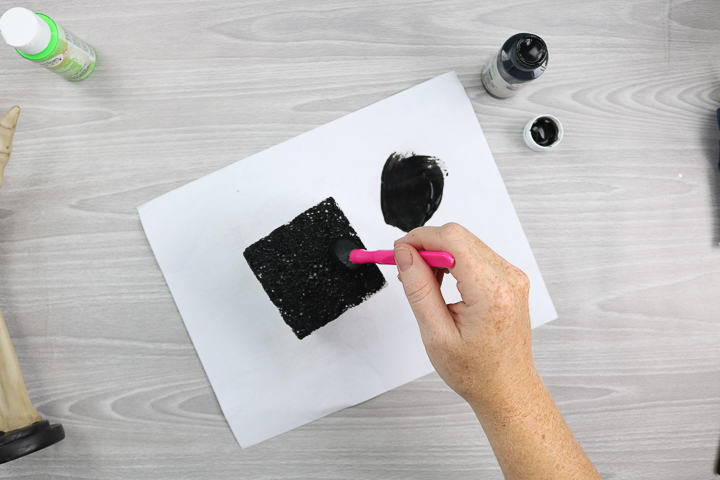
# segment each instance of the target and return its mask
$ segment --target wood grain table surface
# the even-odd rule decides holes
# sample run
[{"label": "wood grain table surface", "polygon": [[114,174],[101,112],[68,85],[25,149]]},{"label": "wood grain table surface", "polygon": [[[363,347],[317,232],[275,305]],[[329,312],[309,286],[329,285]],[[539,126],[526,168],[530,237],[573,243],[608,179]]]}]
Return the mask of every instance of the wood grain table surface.
[{"label": "wood grain table surface", "polygon": [[[25,60],[0,42],[0,109],[22,106],[13,154],[0,195],[0,302],[34,404],[44,417],[64,425],[68,437],[58,445],[0,467],[0,479],[500,479],[502,474],[472,410],[434,374],[245,450],[236,445],[142,229],[136,207],[164,193],[295,136],[448,71],[456,71],[470,97],[559,314],[559,319],[534,331],[534,352],[539,371],[577,438],[605,479],[711,479],[720,443],[720,180],[716,110],[720,105],[720,3],[716,0],[447,0],[119,1],[70,0],[51,3],[29,0],[22,5],[49,15],[97,48],[97,70],[85,82],[71,83]],[[546,73],[514,98],[502,101],[489,96],[480,83],[481,68],[510,35],[524,30],[541,35],[549,45],[550,59]],[[520,130],[531,117],[547,112],[562,120],[566,135],[557,150],[539,154],[525,147]]]}]

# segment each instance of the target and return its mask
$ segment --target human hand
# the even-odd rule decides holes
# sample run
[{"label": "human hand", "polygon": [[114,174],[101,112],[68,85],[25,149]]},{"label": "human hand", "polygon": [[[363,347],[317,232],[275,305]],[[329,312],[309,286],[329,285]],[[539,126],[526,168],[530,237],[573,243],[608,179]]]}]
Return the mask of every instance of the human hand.
[{"label": "human hand", "polygon": [[20,112],[20,107],[16,106],[10,109],[0,120],[0,188],[4,182],[4,170],[9,160],[12,149],[12,142],[17,122]]},{"label": "human hand", "polygon": [[[523,402],[540,380],[533,362],[531,343],[531,329],[528,306],[529,282],[525,274],[498,255],[471,233],[460,225],[451,223],[441,227],[419,227],[395,242],[394,253],[399,271],[399,277],[419,325],[423,341],[430,359],[442,379],[477,410],[502,406],[509,408],[516,402]],[[431,269],[418,254],[418,250],[448,251],[456,258],[455,266],[447,270],[456,278],[462,301],[447,306],[439,290],[445,270]]]},{"label": "human hand", "polygon": [[[532,358],[531,333],[528,304],[529,282],[525,274],[502,258],[460,225],[448,224],[442,227],[424,227],[413,230],[395,243],[395,256],[404,289],[419,325],[423,341],[430,359],[443,380],[472,406],[495,453],[506,479],[526,479],[564,478],[598,480],[600,476],[573,436],[538,374]],[[455,266],[447,270],[456,278],[462,301],[447,306],[439,290],[444,271],[431,269],[417,253],[417,249],[447,251],[455,257]]]}]

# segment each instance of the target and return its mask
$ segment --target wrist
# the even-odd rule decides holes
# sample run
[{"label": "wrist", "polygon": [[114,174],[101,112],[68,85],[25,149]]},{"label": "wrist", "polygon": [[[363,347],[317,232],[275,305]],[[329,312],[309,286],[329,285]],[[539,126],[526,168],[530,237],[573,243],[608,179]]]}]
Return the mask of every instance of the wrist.
[{"label": "wrist", "polygon": [[471,404],[494,451],[505,477],[509,479],[550,478],[601,479],[573,436],[549,393],[537,373],[525,382],[503,390],[486,402]]},{"label": "wrist", "polygon": [[506,376],[499,381],[484,389],[478,394],[466,399],[481,422],[485,419],[502,419],[522,417],[529,415],[549,394],[533,364],[524,371],[511,376]]}]

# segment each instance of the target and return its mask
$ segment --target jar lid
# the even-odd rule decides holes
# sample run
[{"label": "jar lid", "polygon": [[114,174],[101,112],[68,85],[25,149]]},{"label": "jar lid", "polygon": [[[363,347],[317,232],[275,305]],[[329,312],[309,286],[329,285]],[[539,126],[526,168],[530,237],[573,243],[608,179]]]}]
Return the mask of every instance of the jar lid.
[{"label": "jar lid", "polygon": [[52,34],[49,25],[42,19],[33,12],[27,9],[19,7],[8,9],[0,18],[0,33],[7,44],[20,50],[21,52],[32,55],[40,53],[47,48],[51,41]]}]

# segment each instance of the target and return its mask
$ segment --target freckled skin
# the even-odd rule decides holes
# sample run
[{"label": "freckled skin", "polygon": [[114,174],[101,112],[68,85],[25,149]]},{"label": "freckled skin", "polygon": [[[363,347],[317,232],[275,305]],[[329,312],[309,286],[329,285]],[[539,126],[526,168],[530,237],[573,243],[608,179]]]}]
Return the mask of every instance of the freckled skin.
[{"label": "freckled skin", "polygon": [[[538,374],[533,361],[528,300],[530,285],[527,275],[506,261],[460,225],[449,224],[442,227],[424,227],[415,229],[395,243],[395,255],[404,289],[419,325],[422,338],[429,357],[441,378],[471,405],[491,444],[506,479],[600,479],[599,474],[574,438]],[[418,250],[448,251],[456,258],[456,264],[453,268],[440,270],[428,267],[419,255]],[[447,306],[439,289],[445,271],[455,277],[463,301]]]}]

